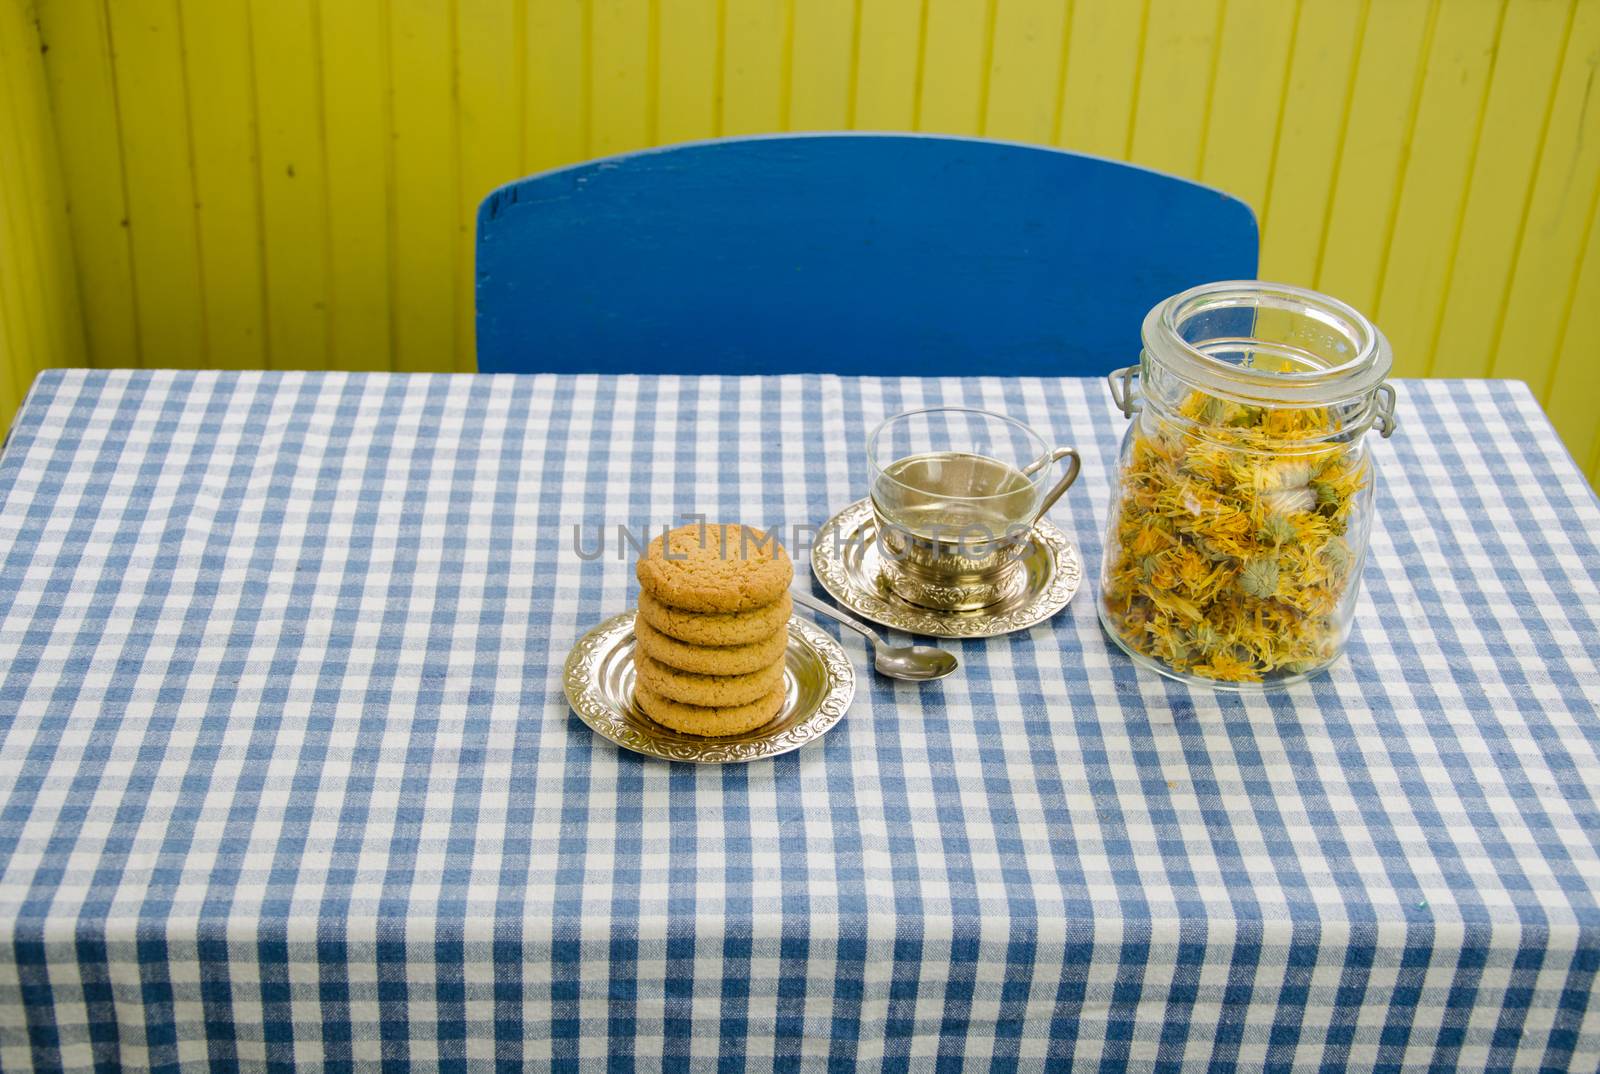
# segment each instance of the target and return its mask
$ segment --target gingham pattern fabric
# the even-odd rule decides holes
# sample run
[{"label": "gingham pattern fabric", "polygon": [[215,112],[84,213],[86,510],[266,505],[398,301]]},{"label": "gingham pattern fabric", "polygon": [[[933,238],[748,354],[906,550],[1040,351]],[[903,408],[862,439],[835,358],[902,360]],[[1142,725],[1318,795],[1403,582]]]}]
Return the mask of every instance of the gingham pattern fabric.
[{"label": "gingham pattern fabric", "polygon": [[[1092,593],[1116,447],[1124,427],[1100,381],[650,378],[70,371],[42,375],[17,420],[0,468],[0,1068],[257,1069],[644,1067],[1094,1068],[1593,1070],[1600,1061],[1600,761],[1600,508],[1524,386],[1509,382],[1402,383],[1399,434],[1374,446],[1384,477],[1350,654],[1326,678],[1263,698],[1197,692],[1136,670],[1100,634]],[[864,492],[863,436],[883,414],[941,401],[1004,410],[1084,452],[1084,478],[1051,513],[1084,551],[1086,587],[1062,615],[1024,634],[956,644],[963,672],[923,687],[874,677],[854,636],[841,639],[862,669],[853,709],[826,739],[777,760],[725,767],[676,766],[619,751],[580,724],[561,695],[562,659],[583,631],[633,602],[632,571],[614,528],[670,525],[685,511],[767,524],[817,523]]]}]

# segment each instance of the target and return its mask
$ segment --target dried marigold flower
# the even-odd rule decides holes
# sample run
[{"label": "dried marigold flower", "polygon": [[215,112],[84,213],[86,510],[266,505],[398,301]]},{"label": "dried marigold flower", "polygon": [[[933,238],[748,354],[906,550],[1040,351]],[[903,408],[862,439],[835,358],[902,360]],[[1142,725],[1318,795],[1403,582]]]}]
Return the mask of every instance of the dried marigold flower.
[{"label": "dried marigold flower", "polygon": [[1108,622],[1130,647],[1181,672],[1232,682],[1253,682],[1319,667],[1336,653],[1340,642],[1339,608],[1352,583],[1352,552],[1343,537],[1368,476],[1355,444],[1340,440],[1336,420],[1327,408],[1262,408],[1191,392],[1176,406],[1177,419],[1148,415],[1136,426],[1121,478],[1121,497],[1114,510],[1103,600]]},{"label": "dried marigold flower", "polygon": [[1245,562],[1238,579],[1239,587],[1247,594],[1260,598],[1271,598],[1276,592],[1279,576],[1278,560],[1268,557],[1260,557]]},{"label": "dried marigold flower", "polygon": [[1264,544],[1279,546],[1297,540],[1298,530],[1294,523],[1283,514],[1275,513],[1267,518],[1258,531],[1258,539]]}]

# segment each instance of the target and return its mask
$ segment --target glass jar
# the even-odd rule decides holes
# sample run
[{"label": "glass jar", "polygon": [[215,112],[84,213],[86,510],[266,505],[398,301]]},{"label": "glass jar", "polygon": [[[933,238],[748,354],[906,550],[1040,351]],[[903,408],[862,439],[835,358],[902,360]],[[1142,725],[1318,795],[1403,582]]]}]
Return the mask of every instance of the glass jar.
[{"label": "glass jar", "polygon": [[1121,447],[1104,551],[1099,608],[1104,629],[1137,663],[1179,680],[1232,689],[1289,685],[1327,668],[1343,652],[1352,620],[1370,527],[1376,474],[1364,434],[1373,427],[1385,438],[1395,429],[1393,388],[1384,382],[1393,362],[1389,342],[1366,317],[1341,301],[1300,288],[1254,280],[1205,284],[1166,299],[1146,316],[1140,365],[1111,373],[1112,395],[1131,422]]}]

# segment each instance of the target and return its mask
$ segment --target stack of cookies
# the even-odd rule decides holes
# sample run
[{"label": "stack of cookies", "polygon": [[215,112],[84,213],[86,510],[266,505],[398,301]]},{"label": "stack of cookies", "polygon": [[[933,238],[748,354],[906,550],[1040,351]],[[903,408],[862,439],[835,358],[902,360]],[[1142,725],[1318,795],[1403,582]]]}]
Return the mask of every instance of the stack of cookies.
[{"label": "stack of cookies", "polygon": [[651,541],[635,570],[642,588],[635,623],[635,699],[641,710],[658,723],[681,732],[711,737],[739,734],[767,723],[782,709],[785,695],[783,671],[792,603],[787,590],[793,576],[792,562],[776,540],[742,524],[683,526]]}]

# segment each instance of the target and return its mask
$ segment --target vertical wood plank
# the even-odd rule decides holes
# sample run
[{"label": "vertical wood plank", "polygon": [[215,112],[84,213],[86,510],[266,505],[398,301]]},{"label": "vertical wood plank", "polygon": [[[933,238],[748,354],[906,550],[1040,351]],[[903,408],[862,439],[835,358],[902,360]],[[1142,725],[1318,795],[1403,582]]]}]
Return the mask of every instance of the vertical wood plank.
[{"label": "vertical wood plank", "polygon": [[[0,340],[0,361],[10,368],[16,397],[20,402],[38,371],[50,365],[81,364],[83,352],[80,311],[70,261],[70,243],[60,185],[59,162],[46,94],[37,26],[29,7],[18,5],[0,15],[0,94],[6,98],[0,109],[0,189],[10,221],[0,242],[0,275],[15,273],[36,296],[37,307],[27,314],[37,321],[35,333],[23,348],[7,350]],[[0,408],[0,430],[10,415]],[[15,312],[9,318],[14,322],[21,320]]]},{"label": "vertical wood plank", "polygon": [[40,285],[46,334],[41,350],[25,357],[28,386],[38,370],[51,366],[84,364],[85,356],[82,315],[71,251],[71,242],[58,148],[42,58],[43,52],[35,3],[30,0],[15,5],[0,36],[6,41],[8,59],[4,62],[15,136],[13,146],[20,151],[24,168],[20,185],[29,206],[26,227],[33,249],[34,273]]},{"label": "vertical wood plank", "polygon": [[50,280],[44,277],[46,250],[39,224],[46,207],[38,196],[39,175],[43,170],[43,136],[49,133],[25,122],[22,97],[27,91],[23,83],[30,61],[36,61],[36,35],[17,9],[0,11],[0,318],[0,424],[7,420],[12,409],[25,394],[37,368],[59,349],[59,329],[47,308],[52,298]]},{"label": "vertical wood plank", "polygon": [[109,32],[101,5],[70,0],[48,0],[39,7],[41,47],[48,49],[44,64],[61,161],[72,247],[83,311],[89,361],[98,366],[136,366],[140,364],[132,266],[124,188],[121,143],[109,47]]},{"label": "vertical wood plank", "polygon": [[23,200],[20,196],[26,142],[38,133],[25,128],[12,104],[14,92],[12,84],[24,62],[21,53],[31,46],[31,34],[16,10],[0,10],[0,426],[7,425],[22,395],[18,388],[36,362],[35,354],[44,344],[35,321],[38,311],[23,293],[23,282],[35,272],[38,253],[21,233],[25,223]]},{"label": "vertical wood plank", "polygon": [[1273,137],[1278,128],[1285,74],[1294,33],[1296,5],[1278,0],[1227,0],[1214,72],[1199,178],[1242,198],[1261,215],[1271,174]]},{"label": "vertical wood plank", "polygon": [[1127,158],[1140,58],[1143,46],[1145,9],[1144,3],[1075,3],[1071,14],[1066,75],[1058,143],[1066,148],[1121,159]]},{"label": "vertical wood plank", "polygon": [[127,190],[129,227],[135,275],[144,284],[136,290],[142,357],[152,366],[201,366],[205,357],[205,315],[200,273],[182,46],[174,0],[121,0],[108,6]]},{"label": "vertical wood plank", "polygon": [[390,228],[392,172],[388,51],[385,0],[342,0],[318,5],[324,69],[338,74],[324,79],[321,107],[326,135],[326,188],[328,227],[329,362],[337,368],[376,370],[392,369]]},{"label": "vertical wood plank", "polygon": [[328,366],[327,217],[318,41],[310,0],[252,0],[250,11],[258,123],[260,176],[267,289],[268,364],[277,369],[320,369]]},{"label": "vertical wood plank", "polygon": [[261,207],[259,196],[250,28],[247,11],[241,6],[198,0],[180,0],[187,73],[187,102],[192,128],[201,279],[203,283],[207,324],[206,365],[215,368],[260,368],[266,360],[266,331],[263,301]]},{"label": "vertical wood plank", "polygon": [[790,4],[785,0],[740,0],[726,4],[723,13],[724,38],[719,61],[724,76],[721,104],[721,133],[726,136],[774,132],[785,128],[789,82]]},{"label": "vertical wood plank", "polygon": [[854,89],[852,127],[862,130],[909,130],[915,128],[922,73],[924,24],[927,0],[858,0],[857,28],[852,77]]},{"label": "vertical wood plank", "polygon": [[1322,235],[1314,285],[1372,315],[1376,313],[1379,280],[1398,197],[1401,175],[1421,85],[1419,72],[1427,54],[1433,0],[1388,0],[1368,7],[1341,155],[1336,163],[1331,205]]},{"label": "vertical wood plank", "polygon": [[1594,56],[1600,56],[1600,0],[1581,0],[1576,7],[1557,81],[1547,130],[1532,186],[1491,366],[1492,376],[1525,378],[1548,407],[1552,401],[1553,372],[1590,221],[1596,183],[1600,176],[1600,112],[1594,92],[1597,80]]},{"label": "vertical wood plank", "polygon": [[989,89],[984,124],[986,136],[1048,145],[1054,143],[1060,103],[1062,66],[1065,56],[1068,0],[996,0],[994,35],[988,79]]},{"label": "vertical wood plank", "polygon": [[[1574,13],[1537,177],[1531,197],[1495,371],[1524,376],[1542,396],[1549,415],[1578,462],[1600,488],[1600,414],[1594,405],[1600,398],[1600,228],[1600,112],[1592,98],[1600,49],[1600,3],[1584,2]],[[1562,287],[1563,269],[1570,283]],[[1571,263],[1575,250],[1582,260]]]},{"label": "vertical wood plank", "polygon": [[393,67],[394,163],[394,348],[396,368],[405,371],[464,369],[455,349],[457,255],[456,224],[459,201],[457,167],[459,159],[455,125],[454,25],[446,6],[421,0],[395,0],[390,13],[390,37]]},{"label": "vertical wood plank", "polygon": [[[654,109],[650,50],[651,21],[642,0],[596,0],[592,7],[592,39],[589,92],[592,103],[592,134],[589,147],[590,156],[600,157],[651,145]],[[478,50],[468,53],[463,54],[477,56]]]},{"label": "vertical wood plank", "polygon": [[526,172],[537,172],[587,159],[589,131],[589,90],[587,68],[589,26],[584,0],[526,0]]},{"label": "vertical wood plank", "polygon": [[994,29],[994,0],[927,0],[927,7],[918,130],[967,135],[982,135],[986,111],[986,95]]},{"label": "vertical wood plank", "polygon": [[521,175],[521,139],[523,126],[521,73],[518,61],[520,15],[513,0],[461,0],[457,20],[459,86],[460,200],[456,223],[457,260],[456,331],[455,346],[458,368],[476,369],[474,317],[474,247],[477,209],[485,194]]},{"label": "vertical wood plank", "polygon": [[[21,281],[32,268],[31,259],[14,239],[13,213],[7,199],[0,199],[0,427],[8,427],[12,415],[24,394],[17,386],[26,376],[26,368],[36,363],[33,354],[39,344],[25,317],[26,301],[21,292]],[[6,147],[12,145],[21,134],[4,116],[0,116],[0,178],[9,179],[13,165]]]},{"label": "vertical wood plank", "polygon": [[1219,0],[1151,0],[1139,83],[1132,144],[1133,160],[1173,174],[1192,177],[1198,174],[1203,149],[1221,9]]},{"label": "vertical wood plank", "polygon": [[1262,211],[1262,277],[1310,286],[1315,278],[1317,248],[1323,228],[1344,117],[1347,87],[1353,70],[1362,6],[1355,0],[1305,0],[1300,5],[1280,121],[1273,154],[1273,167]]},{"label": "vertical wood plank", "polygon": [[1394,347],[1396,376],[1415,375],[1426,372],[1438,315],[1455,255],[1467,181],[1477,152],[1479,121],[1494,57],[1494,47],[1501,11],[1499,4],[1463,3],[1441,5],[1435,24],[1388,257],[1375,313]]},{"label": "vertical wood plank", "polygon": [[1600,193],[1592,196],[1585,254],[1570,297],[1570,305],[1558,346],[1546,406],[1549,416],[1581,468],[1592,469],[1600,452],[1600,417],[1596,413],[1600,397],[1600,227],[1595,227],[1595,215]]},{"label": "vertical wood plank", "polygon": [[1570,4],[1564,0],[1517,0],[1508,6],[1496,49],[1498,56],[1486,103],[1457,246],[1435,338],[1429,343],[1433,375],[1480,377],[1490,372],[1497,326],[1503,313],[1519,231],[1551,103],[1551,96],[1567,35]]},{"label": "vertical wood plank", "polygon": [[656,100],[656,137],[663,145],[715,136],[720,122],[719,75],[720,24],[718,18],[718,0],[659,0]]},{"label": "vertical wood plank", "polygon": [[794,29],[791,60],[791,80],[788,130],[842,130],[849,127],[851,118],[851,71],[855,46],[855,26],[856,4],[851,0],[793,0]]}]

